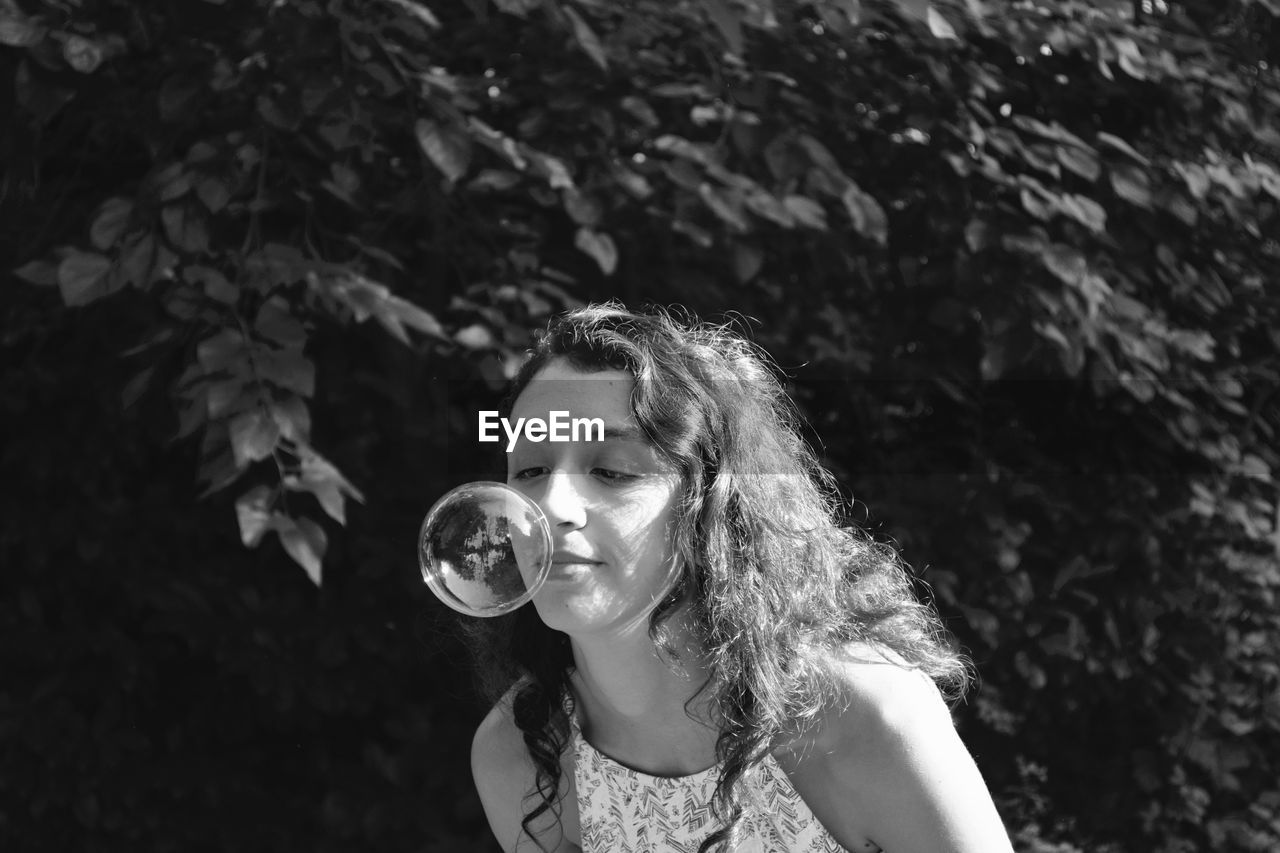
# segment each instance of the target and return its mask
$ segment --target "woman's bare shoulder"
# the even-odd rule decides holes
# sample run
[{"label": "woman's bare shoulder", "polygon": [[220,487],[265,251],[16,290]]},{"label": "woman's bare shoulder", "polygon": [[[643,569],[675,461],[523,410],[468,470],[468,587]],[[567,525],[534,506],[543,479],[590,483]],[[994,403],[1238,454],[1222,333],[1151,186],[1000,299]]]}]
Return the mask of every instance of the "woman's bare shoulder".
[{"label": "woman's bare shoulder", "polygon": [[849,645],[833,654],[829,668],[835,687],[833,699],[827,706],[825,716],[838,724],[832,727],[837,734],[854,735],[867,746],[873,746],[872,738],[910,733],[918,725],[934,726],[940,725],[949,730],[953,728],[952,719],[941,691],[929,676],[890,651],[864,645]]},{"label": "woman's bare shoulder", "polygon": [[890,655],[868,647],[850,647],[831,656],[827,673],[833,683],[830,698],[802,737],[789,747],[784,764],[816,816],[848,849],[862,849],[868,844],[895,851],[947,851],[951,853],[1010,850],[1008,839],[980,773],[958,735],[942,693],[928,676]]},{"label": "woman's bare shoulder", "polygon": [[930,730],[953,730],[951,716],[941,693],[929,677],[900,660],[868,646],[849,646],[827,653],[822,664],[823,677],[827,682],[825,702],[778,751],[786,765],[799,769],[818,768],[823,774],[843,777],[844,787],[874,788],[884,766],[893,762],[896,748]]},{"label": "woman's bare shoulder", "polygon": [[[513,701],[519,684],[497,701],[479,725],[473,738],[471,756],[473,779],[494,836],[504,851],[539,850],[539,844],[525,831],[522,823],[526,808],[532,810],[540,800],[536,792],[537,772],[515,720]],[[545,851],[580,851],[576,802],[572,765],[562,761],[560,784],[556,804],[532,822],[530,828]]]},{"label": "woman's bare shoulder", "polygon": [[514,685],[505,695],[498,699],[480,723],[473,738],[472,753],[473,763],[478,757],[482,763],[482,769],[510,769],[509,765],[524,752],[523,739],[514,719],[513,699],[519,685]]}]

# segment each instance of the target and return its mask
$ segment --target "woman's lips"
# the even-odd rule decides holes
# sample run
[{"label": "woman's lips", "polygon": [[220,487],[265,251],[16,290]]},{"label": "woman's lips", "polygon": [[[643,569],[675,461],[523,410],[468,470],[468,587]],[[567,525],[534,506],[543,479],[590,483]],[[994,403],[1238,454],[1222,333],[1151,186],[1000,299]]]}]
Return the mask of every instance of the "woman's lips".
[{"label": "woman's lips", "polygon": [[555,552],[552,557],[552,565],[597,565],[599,561],[586,556],[567,552]]},{"label": "woman's lips", "polygon": [[549,577],[554,578],[571,579],[586,575],[601,562],[581,555],[563,553],[553,554],[551,569]]}]

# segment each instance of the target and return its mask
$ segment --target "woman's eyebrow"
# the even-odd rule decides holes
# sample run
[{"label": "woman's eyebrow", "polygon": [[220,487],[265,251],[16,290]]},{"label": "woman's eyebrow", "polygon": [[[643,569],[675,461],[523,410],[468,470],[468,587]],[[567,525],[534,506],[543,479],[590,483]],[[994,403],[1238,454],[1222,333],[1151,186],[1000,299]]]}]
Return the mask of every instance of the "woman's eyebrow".
[{"label": "woman's eyebrow", "polygon": [[644,432],[637,426],[628,424],[616,425],[611,425],[605,424],[603,431],[604,440],[624,440],[647,441],[648,439]]}]

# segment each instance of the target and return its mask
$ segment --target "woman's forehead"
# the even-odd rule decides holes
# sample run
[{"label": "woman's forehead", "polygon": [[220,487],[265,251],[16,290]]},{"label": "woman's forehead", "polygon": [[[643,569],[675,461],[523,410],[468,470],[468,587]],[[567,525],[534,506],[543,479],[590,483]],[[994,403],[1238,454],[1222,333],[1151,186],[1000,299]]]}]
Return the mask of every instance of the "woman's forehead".
[{"label": "woman's forehead", "polygon": [[569,417],[602,418],[608,426],[621,428],[635,423],[631,408],[631,396],[635,383],[631,374],[624,370],[612,369],[592,371],[582,370],[561,359],[556,359],[536,373],[514,402],[512,409],[512,417],[547,417],[551,411],[566,411]]}]

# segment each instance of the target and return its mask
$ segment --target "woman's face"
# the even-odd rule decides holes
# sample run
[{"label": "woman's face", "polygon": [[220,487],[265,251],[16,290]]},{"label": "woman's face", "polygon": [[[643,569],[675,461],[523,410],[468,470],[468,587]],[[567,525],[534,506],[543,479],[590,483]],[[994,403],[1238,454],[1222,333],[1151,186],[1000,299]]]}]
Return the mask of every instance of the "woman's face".
[{"label": "woman's face", "polygon": [[551,412],[568,412],[568,418],[599,418],[604,423],[604,440],[531,441],[522,434],[507,457],[507,483],[538,503],[550,524],[553,543],[553,562],[548,581],[532,600],[544,624],[572,635],[617,633],[641,626],[647,630],[647,616],[669,590],[676,576],[671,545],[674,508],[680,493],[680,477],[640,432],[629,403],[635,380],[628,372],[617,370],[585,372],[558,358],[539,371],[515,401],[509,420],[537,418],[550,422]]}]

